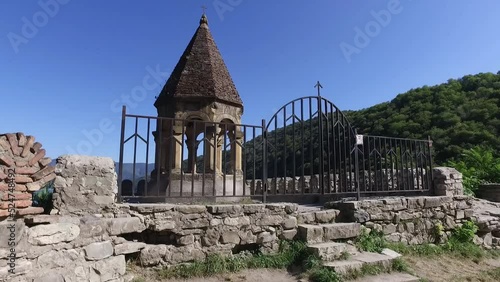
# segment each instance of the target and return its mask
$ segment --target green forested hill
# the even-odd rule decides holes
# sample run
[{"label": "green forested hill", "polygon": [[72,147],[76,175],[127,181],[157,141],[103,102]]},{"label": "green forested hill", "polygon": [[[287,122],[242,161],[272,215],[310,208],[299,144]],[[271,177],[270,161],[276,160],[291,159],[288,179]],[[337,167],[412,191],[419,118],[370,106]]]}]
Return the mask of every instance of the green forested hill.
[{"label": "green forested hill", "polygon": [[459,79],[451,79],[446,83],[435,86],[424,86],[399,95],[391,101],[373,106],[362,110],[344,112],[358,132],[362,134],[425,139],[430,135],[434,142],[435,162],[439,164],[456,157],[464,150],[479,145],[491,147],[497,155],[500,151],[500,71],[496,74],[490,73],[483,73],[465,76]]},{"label": "green forested hill", "polygon": [[[478,146],[489,148],[496,157],[500,157],[500,71],[496,74],[490,73],[483,73],[465,76],[459,79],[451,79],[447,82],[436,86],[424,86],[396,96],[393,100],[360,110],[343,112],[359,134],[381,136],[426,139],[430,136],[433,141],[434,156],[433,160],[436,165],[444,165],[449,161],[459,158],[463,151]],[[276,146],[279,150],[278,155],[268,154],[269,164],[277,160],[278,176],[283,176],[282,170],[286,166],[287,174],[292,176],[293,164],[291,151],[285,158],[281,148],[285,147],[289,148],[293,147],[292,130],[283,131],[283,127],[268,133],[271,138],[277,137]],[[246,176],[250,178],[254,176],[260,179],[262,172],[262,135],[253,140],[249,140],[245,145]],[[304,139],[312,140],[312,150],[316,153],[320,145],[317,136],[317,118],[304,122]],[[304,158],[304,169],[308,174],[312,166],[316,172],[319,168],[319,161],[318,154],[314,154],[314,159]],[[303,153],[296,151],[296,157],[312,155],[310,146],[306,146]],[[300,132],[296,131],[295,148],[300,148]],[[294,168],[298,173],[302,168],[298,158]],[[268,175],[274,175],[273,166],[269,165],[268,170]],[[230,158],[229,152],[225,152],[225,160],[229,163]],[[202,157],[198,157],[198,168],[202,167]],[[311,121],[313,130],[312,135],[309,131]],[[252,152],[255,145],[255,156]]]}]

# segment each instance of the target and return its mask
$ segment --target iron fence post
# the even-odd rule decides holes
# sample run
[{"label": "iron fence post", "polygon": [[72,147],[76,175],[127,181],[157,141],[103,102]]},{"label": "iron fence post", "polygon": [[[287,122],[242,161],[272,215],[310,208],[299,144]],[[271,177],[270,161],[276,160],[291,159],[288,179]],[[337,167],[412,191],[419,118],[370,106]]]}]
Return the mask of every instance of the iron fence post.
[{"label": "iron fence post", "polygon": [[265,119],[262,119],[262,132],[263,140],[262,151],[263,149],[262,156],[262,182],[263,196],[262,194],[263,203],[266,203],[267,199],[267,191],[268,187],[267,178],[267,134],[266,123]]},{"label": "iron fence post", "polygon": [[359,146],[357,142],[357,129],[355,129],[355,167],[354,165],[355,173],[355,182],[357,194],[357,199],[359,202],[360,198],[360,194],[359,179],[359,158],[358,154]]},{"label": "iron fence post", "polygon": [[[323,140],[323,136],[322,115],[323,115],[322,110],[322,103],[321,105],[322,100],[320,92],[320,90],[322,87],[319,81],[318,81],[315,87],[317,87],[318,91],[317,100],[318,98],[318,116],[319,148],[319,184],[321,188],[321,194],[323,195],[325,194],[324,187],[324,157],[323,146],[324,148]],[[312,165],[314,166],[314,162]],[[313,169],[314,172],[314,168]]]},{"label": "iron fence post", "polygon": [[[429,160],[429,164],[430,182],[429,188],[433,191],[430,191],[433,195],[435,190],[434,187],[434,180],[433,169],[432,146],[432,142],[430,135],[428,135],[428,144]],[[429,177],[426,178],[429,179]]]},{"label": "iron fence post", "polygon": [[122,193],[123,163],[124,143],[125,129],[126,111],[126,107],[124,104],[122,107],[121,133],[120,140],[119,166],[118,179],[118,198],[117,196],[118,203],[122,203]]}]

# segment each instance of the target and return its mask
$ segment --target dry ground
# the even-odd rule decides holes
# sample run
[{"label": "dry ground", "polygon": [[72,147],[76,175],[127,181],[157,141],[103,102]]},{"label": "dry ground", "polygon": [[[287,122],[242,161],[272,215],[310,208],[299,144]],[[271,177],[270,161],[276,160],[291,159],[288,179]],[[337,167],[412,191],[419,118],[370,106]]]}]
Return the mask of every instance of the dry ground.
[{"label": "dry ground", "polygon": [[[500,269],[500,259],[486,259],[479,262],[475,262],[471,259],[458,259],[455,257],[444,255],[442,256],[429,257],[405,256],[404,260],[412,270],[414,275],[422,278],[422,281],[443,282],[479,281],[480,282],[499,282],[498,277],[494,278],[490,275],[486,275],[486,272],[496,269]],[[180,279],[172,279],[158,280],[153,271],[140,269],[134,266],[129,273],[133,274],[136,277],[140,277],[144,279],[132,280],[135,282],[154,282],[158,281],[167,282],[218,282],[222,281],[235,282],[265,282],[269,281],[276,282],[287,282],[308,281],[296,274],[292,274],[284,270],[273,270],[267,269],[247,270],[237,273],[220,275],[215,277],[199,278],[194,278],[186,280]]]},{"label": "dry ground", "polygon": [[[199,278],[194,278],[185,280],[183,279],[170,279],[160,280],[163,282],[218,282],[224,281],[231,282],[265,282],[269,281],[276,282],[294,282],[301,281],[298,276],[289,273],[285,270],[261,269],[254,269],[250,270],[245,270],[238,273],[226,274],[213,277]],[[133,281],[142,282],[154,282],[159,281],[153,273],[149,271],[139,271],[135,268],[133,272],[135,277],[143,277],[145,280],[137,280]]]},{"label": "dry ground", "polygon": [[496,282],[500,281],[485,274],[489,271],[500,268],[500,259],[487,259],[477,262],[477,263],[470,259],[457,259],[456,257],[444,256],[440,256],[431,258],[425,257],[420,257],[408,256],[403,258],[412,270],[413,270],[415,275],[419,277],[424,281],[434,281],[438,282],[443,281],[448,281],[452,282],[459,281],[469,281]]}]

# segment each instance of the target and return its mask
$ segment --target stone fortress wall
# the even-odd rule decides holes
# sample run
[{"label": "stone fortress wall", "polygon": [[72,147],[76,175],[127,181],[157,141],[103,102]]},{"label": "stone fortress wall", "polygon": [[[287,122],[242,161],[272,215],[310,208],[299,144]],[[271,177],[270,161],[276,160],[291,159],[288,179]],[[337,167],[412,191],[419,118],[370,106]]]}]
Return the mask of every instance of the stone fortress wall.
[{"label": "stone fortress wall", "polygon": [[[0,281],[129,281],[126,272],[126,260],[137,257],[144,266],[156,266],[171,265],[202,259],[213,253],[231,254],[246,250],[259,249],[266,253],[278,251],[279,240],[305,239],[313,241],[340,233],[359,234],[360,226],[383,231],[388,239],[413,244],[433,242],[433,234],[437,224],[444,226],[445,238],[453,228],[467,220],[475,220],[481,226],[475,241],[488,247],[498,247],[500,234],[500,205],[496,206],[460,194],[461,176],[456,170],[447,168],[435,168],[434,173],[440,196],[400,197],[329,203],[322,209],[308,210],[291,203],[263,204],[193,205],[155,204],[116,204],[116,176],[112,159],[80,156],[63,156],[57,159],[53,215],[18,215],[15,222],[4,220],[0,222]],[[11,234],[12,229],[16,230],[12,236],[16,243],[14,260],[5,234]],[[15,276],[9,273],[10,263],[15,263]],[[330,223],[349,222],[341,227]]]}]

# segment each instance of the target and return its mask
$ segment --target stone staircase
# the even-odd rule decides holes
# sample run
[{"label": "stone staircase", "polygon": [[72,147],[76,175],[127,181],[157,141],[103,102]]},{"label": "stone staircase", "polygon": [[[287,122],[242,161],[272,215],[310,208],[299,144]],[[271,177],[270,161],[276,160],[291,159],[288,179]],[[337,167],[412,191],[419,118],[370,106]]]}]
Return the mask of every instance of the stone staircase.
[{"label": "stone staircase", "polygon": [[[331,268],[340,274],[345,274],[351,271],[356,271],[361,269],[366,265],[376,265],[387,270],[391,269],[393,260],[401,256],[392,250],[386,249],[381,253],[364,252],[360,251],[349,241],[358,237],[361,233],[361,225],[358,223],[345,223],[329,222],[331,223],[309,224],[298,224],[298,234],[299,238],[307,243],[309,249],[322,260],[324,266]],[[419,278],[405,273],[385,273],[380,275],[363,277],[364,281],[404,282],[419,281]]]}]

